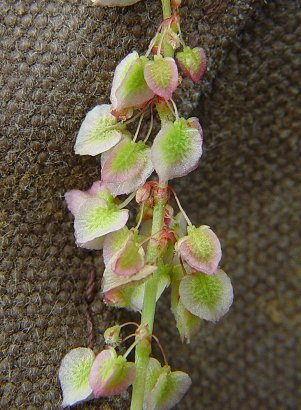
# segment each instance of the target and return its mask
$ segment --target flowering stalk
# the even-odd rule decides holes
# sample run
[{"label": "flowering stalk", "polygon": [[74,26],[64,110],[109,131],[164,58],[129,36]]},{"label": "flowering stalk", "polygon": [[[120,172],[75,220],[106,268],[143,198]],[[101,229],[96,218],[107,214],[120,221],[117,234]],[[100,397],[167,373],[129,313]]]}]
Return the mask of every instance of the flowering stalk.
[{"label": "flowering stalk", "polygon": [[[133,387],[131,406],[131,410],[135,410],[142,409],[144,397],[146,374],[149,358],[151,351],[150,346],[140,341],[136,348],[136,357],[135,361],[136,365],[136,378]],[[156,305],[157,283],[156,273],[155,272],[146,286],[145,290],[142,314],[141,317],[141,324],[146,324],[152,334],[154,321]],[[162,230],[164,222],[164,216],[166,201],[167,199],[164,193],[168,185],[168,180],[160,183],[159,189],[162,189],[163,195],[159,195],[154,208],[152,228],[151,234],[154,235]],[[148,258],[155,262],[160,253],[156,242],[150,241],[148,248]],[[171,17],[171,9],[170,0],[162,0],[162,12],[164,20]],[[172,46],[171,47],[165,39],[164,44],[164,55],[167,57],[173,57],[174,53]]]},{"label": "flowering stalk", "polygon": [[[201,126],[197,118],[182,118],[172,97],[181,81],[178,70],[195,82],[199,82],[205,71],[206,61],[203,49],[199,48],[190,49],[185,44],[181,33],[179,11],[181,0],[162,0],[163,20],[145,55],[141,56],[135,51],[126,56],[116,67],[110,96],[111,104],[98,105],[88,113],[80,128],[75,145],[75,152],[80,155],[101,155],[101,180],[96,182],[86,191],[72,190],[64,194],[67,204],[75,219],[74,224],[77,246],[89,249],[102,250],[105,267],[101,287],[104,301],[108,306],[122,307],[142,313],[140,325],[130,322],[115,325],[105,331],[104,336],[107,347],[96,356],[90,348],[75,348],[65,356],[60,367],[59,376],[63,394],[63,406],[69,406],[85,400],[119,394],[133,384],[131,410],[169,410],[180,401],[191,385],[191,379],[186,373],[171,370],[159,339],[153,332],[156,302],[167,287],[171,284],[171,307],[182,341],[188,341],[198,331],[201,319],[216,322],[227,312],[232,302],[233,292],[230,279],[219,267],[222,254],[218,238],[208,225],[194,226],[183,209],[174,189],[168,185],[168,181],[188,174],[197,167],[202,154],[203,135]],[[125,207],[135,198],[139,208],[135,227],[127,227],[129,212]],[[120,6],[133,4],[140,0],[93,0],[95,4],[106,6]],[[152,339],[158,343],[164,359],[163,367],[157,360],[150,356]],[[149,147],[149,139],[153,130],[153,118],[156,110],[162,127]],[[135,339],[124,355],[118,354],[116,349],[131,339]],[[148,111],[151,117],[147,133],[143,135],[141,125]],[[137,326],[135,332],[121,338],[120,335],[129,324]],[[169,200],[173,195],[180,211],[176,216]],[[136,130],[133,136],[127,127],[136,122]],[[128,357],[135,348],[135,363],[129,361]],[[148,180],[154,170],[158,180]],[[127,194],[127,198],[122,201],[117,196]]]}]

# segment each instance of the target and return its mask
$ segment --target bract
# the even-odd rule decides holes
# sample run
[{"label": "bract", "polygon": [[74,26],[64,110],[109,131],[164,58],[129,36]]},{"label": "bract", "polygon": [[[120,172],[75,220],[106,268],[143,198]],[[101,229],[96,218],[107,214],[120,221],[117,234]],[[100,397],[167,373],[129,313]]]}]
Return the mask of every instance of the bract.
[{"label": "bract", "polygon": [[111,347],[104,350],[98,354],[92,366],[90,374],[89,380],[93,393],[96,398],[106,396],[113,396],[121,393],[127,389],[134,381],[136,371],[134,363],[128,361],[122,356],[117,356],[116,351]]},{"label": "bract", "polygon": [[105,104],[101,105],[98,105],[88,112],[82,124],[78,133],[75,145],[75,153],[81,155],[90,155],[94,156],[106,151],[118,143],[121,139],[124,126],[118,125],[116,117],[111,114],[111,105]]},{"label": "bract", "polygon": [[217,268],[222,256],[221,246],[218,238],[214,232],[207,226],[203,225],[198,228],[194,226],[189,226],[187,229],[188,235],[180,239],[177,243],[176,248],[183,260],[184,260],[193,268],[209,275],[214,274]]},{"label": "bract", "polygon": [[197,128],[192,128],[185,119],[181,118],[173,123],[165,123],[155,139],[151,151],[152,161],[161,181],[164,181],[186,175],[197,167],[200,158],[202,154],[202,136]]},{"label": "bract", "polygon": [[194,315],[199,317],[199,318],[214,322],[218,321],[223,316],[227,313],[233,301],[233,288],[229,277],[222,270],[218,270],[214,275],[207,275],[200,272],[190,275],[185,276],[181,281],[179,291],[181,303]]},{"label": "bract", "polygon": [[64,357],[60,366],[58,375],[63,393],[63,398],[62,407],[72,406],[77,403],[93,398],[92,390],[89,383],[89,375],[95,356],[92,350],[88,348],[84,348],[80,347],[72,350]]}]

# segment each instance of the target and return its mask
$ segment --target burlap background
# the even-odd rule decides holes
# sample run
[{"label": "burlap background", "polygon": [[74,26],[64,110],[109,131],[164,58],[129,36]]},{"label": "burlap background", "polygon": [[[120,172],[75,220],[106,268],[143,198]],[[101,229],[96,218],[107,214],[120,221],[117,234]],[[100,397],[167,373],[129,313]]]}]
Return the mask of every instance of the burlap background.
[{"label": "burlap background", "polygon": [[[301,10],[299,1],[211,1],[183,0],[183,31],[188,42],[203,45],[208,55],[208,72],[199,89],[184,81],[184,91],[177,97],[182,113],[197,112],[205,129],[205,152],[200,168],[184,180],[173,182],[193,222],[210,224],[221,238],[224,250],[223,267],[232,278],[235,291],[235,302],[230,313],[218,325],[204,324],[199,334],[189,346],[181,346],[169,309],[167,296],[159,305],[156,332],[161,338],[173,367],[192,373],[194,385],[177,409],[184,410],[212,409],[301,409],[300,331],[301,323],[299,239],[300,209],[300,170],[297,166],[301,122],[300,95]],[[75,136],[84,114],[98,102],[107,102],[114,66],[131,49],[144,50],[160,19],[159,1],[147,0],[125,10],[91,8],[88,0],[24,1],[1,0],[0,4],[1,66],[1,199],[1,366],[1,409],[59,409],[60,393],[57,381],[57,372],[61,358],[69,349],[86,343],[86,303],[84,297],[87,275],[96,270],[98,281],[101,276],[100,256],[74,247],[72,221],[63,202],[63,193],[72,187],[86,188],[98,177],[98,159],[76,157],[72,151]],[[96,330],[95,348],[102,347],[101,330],[125,314],[104,308],[97,291],[90,308]],[[121,398],[79,406],[84,409],[128,409],[128,395]]]}]

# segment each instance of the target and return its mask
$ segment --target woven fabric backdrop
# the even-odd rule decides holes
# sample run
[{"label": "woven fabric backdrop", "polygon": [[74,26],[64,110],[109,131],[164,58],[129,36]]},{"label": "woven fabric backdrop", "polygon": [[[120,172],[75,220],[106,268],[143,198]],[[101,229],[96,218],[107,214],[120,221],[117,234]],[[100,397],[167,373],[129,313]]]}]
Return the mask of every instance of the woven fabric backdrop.
[{"label": "woven fabric backdrop", "polygon": [[[173,368],[190,372],[194,384],[177,410],[301,409],[301,396],[300,335],[301,331],[300,264],[300,169],[297,165],[300,153],[301,105],[300,79],[301,27],[301,2],[287,0],[265,1],[182,0],[183,32],[188,44],[203,46],[208,57],[208,70],[201,86],[194,86],[186,79],[176,97],[181,113],[199,115],[205,132],[205,152],[199,169],[182,180],[172,182],[193,222],[210,225],[221,239],[224,251],[222,266],[232,279],[235,292],[235,302],[229,314],[217,325],[204,322],[199,333],[189,345],[181,345],[169,308],[168,295],[159,304],[156,328]],[[0,4],[1,72],[1,211],[1,320],[0,409],[59,409],[61,398],[56,374],[62,357],[72,348],[87,344],[87,311],[92,315],[95,328],[95,349],[103,347],[102,331],[111,324],[128,316],[123,312],[106,308],[100,299],[99,286],[102,270],[100,253],[77,249],[74,244],[72,221],[63,200],[64,191],[73,188],[86,189],[99,175],[99,159],[74,156],[73,148],[76,133],[86,112],[96,104],[108,101],[114,67],[130,50],[144,51],[160,20],[160,1],[147,0],[125,9],[104,9],[91,7],[89,0],[1,0]],[[121,397],[82,405],[77,408],[111,410],[128,408],[128,393]],[[97,279],[94,301],[88,305],[85,299],[87,276],[95,271]]]}]

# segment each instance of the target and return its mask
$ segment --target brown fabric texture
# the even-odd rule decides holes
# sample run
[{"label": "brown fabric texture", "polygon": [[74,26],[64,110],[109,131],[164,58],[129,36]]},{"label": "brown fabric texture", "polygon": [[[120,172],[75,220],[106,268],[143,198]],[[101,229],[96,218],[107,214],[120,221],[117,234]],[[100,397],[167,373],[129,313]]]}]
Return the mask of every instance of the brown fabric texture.
[{"label": "brown fabric texture", "polygon": [[[199,333],[189,345],[182,345],[169,310],[168,292],[158,306],[155,332],[166,349],[172,368],[186,371],[192,375],[193,386],[177,408],[183,410],[213,409],[301,409],[301,367],[297,355],[300,350],[301,317],[300,312],[300,169],[298,161],[300,155],[301,99],[300,95],[301,11],[299,2],[280,0],[272,1],[207,1],[183,0],[183,32],[188,44],[202,44],[208,56],[208,69],[204,80],[199,87],[184,79],[182,90],[176,97],[181,113],[199,115],[205,132],[205,149],[200,168],[184,179],[172,182],[194,224],[209,224],[221,239],[224,251],[222,267],[231,277],[236,295],[231,312],[217,325],[204,322]],[[98,158],[74,156],[73,149],[75,135],[86,112],[97,103],[107,102],[114,68],[119,60],[133,49],[144,51],[160,20],[160,1],[146,0],[126,9],[106,9],[91,7],[88,0],[16,1],[0,1],[1,69],[1,188],[1,320],[0,409],[59,409],[61,399],[57,373],[62,357],[72,348],[87,345],[87,314],[91,316],[95,329],[94,346],[96,351],[103,347],[102,330],[115,322],[138,318],[135,314],[109,309],[103,305],[98,291],[102,270],[100,253],[77,249],[74,244],[72,221],[63,200],[64,191],[73,188],[85,189],[100,175]],[[129,407],[129,393],[121,397],[93,402],[76,407],[83,409],[125,409]],[[96,274],[93,302],[85,300],[87,280]]]}]

